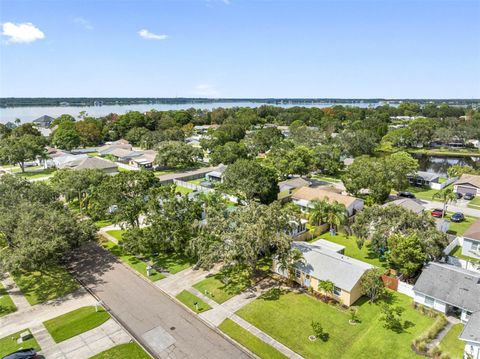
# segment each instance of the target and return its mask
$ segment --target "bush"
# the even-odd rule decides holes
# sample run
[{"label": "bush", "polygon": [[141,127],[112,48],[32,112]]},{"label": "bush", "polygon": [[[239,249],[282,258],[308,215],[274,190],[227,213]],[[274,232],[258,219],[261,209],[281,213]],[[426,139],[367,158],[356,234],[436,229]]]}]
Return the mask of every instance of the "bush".
[{"label": "bush", "polygon": [[324,342],[328,341],[329,337],[329,335],[328,333],[324,331],[323,327],[320,322],[316,321],[312,321],[311,325],[315,336],[320,339]]}]

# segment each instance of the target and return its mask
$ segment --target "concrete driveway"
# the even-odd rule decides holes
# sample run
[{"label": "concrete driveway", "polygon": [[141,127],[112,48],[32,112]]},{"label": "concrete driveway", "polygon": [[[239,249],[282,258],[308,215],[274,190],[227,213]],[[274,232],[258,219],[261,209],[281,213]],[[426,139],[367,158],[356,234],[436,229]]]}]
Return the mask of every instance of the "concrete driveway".
[{"label": "concrete driveway", "polygon": [[112,255],[95,244],[89,244],[79,251],[72,260],[71,269],[75,276],[79,279],[100,298],[104,304],[125,326],[131,334],[159,358],[207,358],[211,359],[238,358],[250,358],[247,353],[208,326],[197,317],[175,302],[162,292],[153,284],[141,278],[116,260]]}]

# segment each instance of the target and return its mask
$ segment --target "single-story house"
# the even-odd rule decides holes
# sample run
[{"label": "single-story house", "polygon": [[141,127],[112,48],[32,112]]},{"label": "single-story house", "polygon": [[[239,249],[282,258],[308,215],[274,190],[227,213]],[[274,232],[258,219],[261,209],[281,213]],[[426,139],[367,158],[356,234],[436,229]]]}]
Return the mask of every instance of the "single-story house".
[{"label": "single-story house", "polygon": [[480,273],[466,270],[452,265],[440,263],[432,262],[424,266],[421,274],[418,279],[413,288],[415,302],[449,315],[458,315],[463,322],[467,322],[471,314],[480,310]]},{"label": "single-story house", "polygon": [[157,151],[153,150],[144,150],[140,151],[136,151],[137,156],[132,157],[130,160],[130,165],[140,168],[148,169],[152,169],[154,166],[154,162],[157,155]]},{"label": "single-story house", "polygon": [[460,335],[459,340],[465,341],[464,356],[465,359],[480,359],[480,311],[479,311],[471,315],[471,316]]},{"label": "single-story house", "polygon": [[221,164],[214,171],[208,172],[205,176],[206,180],[212,182],[223,182],[223,177],[224,173],[228,166]]},{"label": "single-story house", "polygon": [[463,174],[458,180],[453,183],[454,188],[454,192],[464,194],[468,193],[472,193],[476,195],[480,195],[480,175],[467,174]]},{"label": "single-story house", "polygon": [[463,236],[462,255],[468,256],[473,258],[480,259],[480,219],[478,219],[464,232]]},{"label": "single-story house", "polygon": [[101,156],[104,156],[118,149],[122,149],[130,151],[132,151],[132,145],[127,142],[126,144],[125,141],[127,140],[118,140],[120,141],[111,142],[107,143],[104,145],[98,148],[97,151]]},{"label": "single-story house", "polygon": [[[292,244],[292,249],[297,249],[303,254],[304,262],[295,263],[294,281],[307,288],[311,288],[317,292],[323,292],[319,287],[320,281],[331,281],[334,285],[333,293],[323,293],[331,296],[346,306],[350,306],[362,296],[360,281],[364,273],[368,270],[374,267],[369,264],[349,257],[337,252],[343,250],[342,246],[337,246],[333,243],[326,245],[324,240],[311,243],[294,241]],[[278,261],[274,260],[274,267],[275,272],[287,278],[289,274],[279,265]]]},{"label": "single-story house", "polygon": [[313,206],[312,201],[317,200],[321,201],[325,200],[331,203],[335,202],[345,205],[349,216],[353,215],[364,208],[364,201],[361,199],[337,193],[320,187],[316,188],[308,187],[302,187],[293,193],[291,197],[294,204],[298,205],[303,211],[309,211]]},{"label": "single-story house", "polygon": [[91,169],[95,169],[102,170],[105,174],[113,175],[118,173],[118,166],[114,162],[104,159],[97,157],[88,157],[82,159],[66,163],[62,168],[69,168],[74,170]]},{"label": "single-story house", "polygon": [[383,207],[391,205],[399,206],[409,210],[417,214],[421,214],[424,212],[425,208],[419,203],[412,199],[408,198],[400,198],[393,201],[384,204]]},{"label": "single-story house", "polygon": [[46,128],[50,127],[54,119],[53,117],[46,115],[44,115],[32,121],[32,123],[36,126]]},{"label": "single-story house", "polygon": [[141,155],[142,154],[137,151],[133,151],[125,148],[118,147],[114,147],[105,151],[104,150],[102,155],[110,155],[116,157],[119,162],[121,162],[128,163],[132,158],[137,157]]},{"label": "single-story house", "polygon": [[440,178],[440,175],[433,173],[421,171],[419,171],[415,173],[417,174],[407,176],[408,180],[412,185],[417,186],[425,186],[429,187],[431,183],[438,183]]},{"label": "single-story house", "polygon": [[278,183],[279,189],[278,199],[283,198],[290,195],[295,190],[302,187],[307,187],[311,185],[310,181],[301,177],[295,177]]},{"label": "single-story house", "polygon": [[470,139],[472,140],[468,140],[467,143],[472,145],[473,147],[478,148],[480,149],[480,140],[476,139]]},{"label": "single-story house", "polygon": [[90,157],[86,154],[75,154],[65,153],[58,156],[51,156],[53,165],[54,166],[58,168],[64,168],[69,167],[70,162],[71,163],[75,163],[81,160]]}]

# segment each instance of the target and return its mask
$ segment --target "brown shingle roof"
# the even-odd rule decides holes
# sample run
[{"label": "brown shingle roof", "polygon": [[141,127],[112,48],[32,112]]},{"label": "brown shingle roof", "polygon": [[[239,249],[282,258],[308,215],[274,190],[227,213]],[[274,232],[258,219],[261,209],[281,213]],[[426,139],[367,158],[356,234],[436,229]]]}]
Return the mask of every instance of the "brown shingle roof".
[{"label": "brown shingle roof", "polygon": [[479,175],[467,174],[462,174],[462,175],[458,180],[454,182],[454,185],[469,184],[470,184],[476,187],[480,188],[480,177]]},{"label": "brown shingle roof", "polygon": [[473,223],[464,233],[463,236],[471,239],[480,240],[480,219],[479,219]]},{"label": "brown shingle roof", "polygon": [[313,200],[327,200],[331,203],[335,201],[339,203],[343,204],[347,207],[351,205],[357,198],[340,194],[330,191],[324,189],[307,187],[302,187],[295,192],[292,196],[293,199],[312,201]]}]

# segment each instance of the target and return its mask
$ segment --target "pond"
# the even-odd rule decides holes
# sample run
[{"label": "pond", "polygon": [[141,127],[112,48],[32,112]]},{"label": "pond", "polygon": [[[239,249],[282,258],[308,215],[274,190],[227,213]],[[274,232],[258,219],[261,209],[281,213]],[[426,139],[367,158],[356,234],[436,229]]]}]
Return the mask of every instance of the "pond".
[{"label": "pond", "polygon": [[458,165],[465,166],[467,165],[480,170],[480,157],[457,156],[436,156],[421,154],[412,154],[419,162],[419,170],[427,172],[436,173],[443,176],[446,176],[448,168],[453,165]]}]

